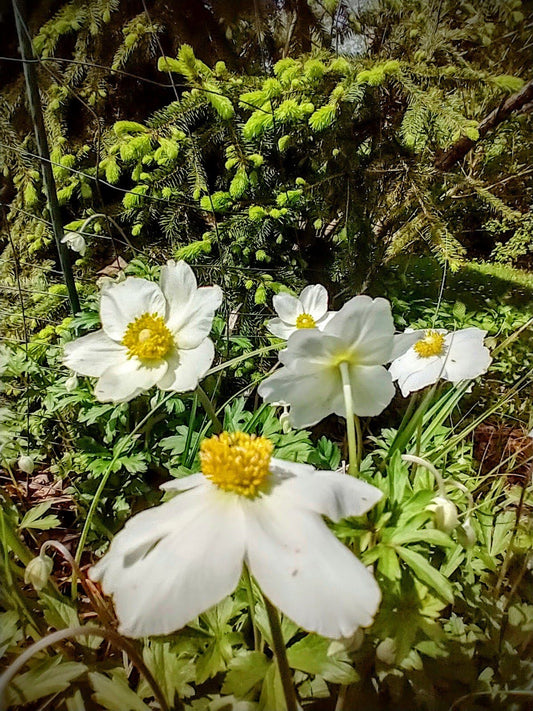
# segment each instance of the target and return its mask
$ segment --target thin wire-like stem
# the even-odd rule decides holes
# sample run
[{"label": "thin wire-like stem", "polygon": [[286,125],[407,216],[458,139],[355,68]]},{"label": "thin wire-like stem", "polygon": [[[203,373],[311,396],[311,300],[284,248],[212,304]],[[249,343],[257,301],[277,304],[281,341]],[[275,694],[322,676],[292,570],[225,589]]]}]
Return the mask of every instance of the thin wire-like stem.
[{"label": "thin wire-like stem", "polygon": [[244,564],[244,580],[247,593],[248,602],[250,619],[253,631],[254,645],[254,651],[260,651],[261,645],[261,638],[259,630],[256,623],[255,614],[255,601],[252,581],[248,567]]},{"label": "thin wire-like stem", "polygon": [[342,381],[343,393],[345,408],[349,458],[349,462],[347,470],[349,474],[357,476],[359,472],[357,439],[356,432],[356,426],[353,409],[353,401],[348,364],[342,361],[339,365]]},{"label": "thin wire-like stem", "polygon": [[9,684],[18,673],[34,655],[52,645],[65,639],[86,636],[98,636],[108,640],[115,646],[126,653],[144,676],[152,689],[154,695],[163,711],[169,711],[169,707],[161,690],[147,666],[130,642],[113,630],[90,626],[78,626],[57,631],[37,641],[25,650],[6,670],[0,677],[0,708],[4,708],[5,693]]},{"label": "thin wire-like stem", "polygon": [[199,384],[196,389],[196,393],[206,413],[209,417],[212,423],[213,427],[213,431],[217,434],[221,433],[223,429],[223,425],[218,417],[216,412],[211,401],[206,393]]},{"label": "thin wire-like stem", "polygon": [[286,703],[287,711],[298,711],[298,705],[292,676],[288,662],[286,651],[281,629],[279,615],[276,609],[265,595],[263,595],[267,614],[269,621],[272,637],[272,645],[279,671]]}]

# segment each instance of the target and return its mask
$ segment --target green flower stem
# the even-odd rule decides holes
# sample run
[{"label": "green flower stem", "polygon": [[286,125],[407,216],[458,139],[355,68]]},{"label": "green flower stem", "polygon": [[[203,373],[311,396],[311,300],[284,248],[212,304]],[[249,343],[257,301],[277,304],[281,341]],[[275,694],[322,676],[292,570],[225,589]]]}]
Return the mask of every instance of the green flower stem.
[{"label": "green flower stem", "polygon": [[359,475],[359,460],[356,431],[356,426],[353,408],[353,402],[348,364],[342,361],[339,365],[342,381],[344,401],[345,405],[349,458],[348,473],[354,476]]},{"label": "green flower stem", "polygon": [[278,613],[276,609],[265,595],[263,595],[272,635],[272,646],[276,659],[280,675],[286,703],[286,711],[298,711],[298,705],[292,676],[288,662],[285,645],[282,634],[280,621]]},{"label": "green flower stem", "polygon": [[244,580],[247,593],[248,602],[250,619],[252,625],[254,642],[254,651],[260,651],[261,645],[261,638],[259,630],[256,623],[255,614],[255,603],[253,586],[249,570],[246,564],[244,566]]},{"label": "green flower stem", "polygon": [[[103,474],[99,485],[95,493],[88,512],[80,537],[74,558],[75,562],[79,566],[88,534],[91,526],[94,515],[107,482],[113,470],[114,465],[126,447],[134,437],[150,419],[155,412],[176,393],[170,392],[138,423],[128,436],[123,438],[115,450],[113,457],[107,468]],[[72,569],[71,594],[72,599],[76,599],[77,593],[77,578],[76,569]]]},{"label": "green flower stem", "polygon": [[209,398],[206,393],[199,384],[196,389],[196,393],[206,413],[211,420],[213,427],[213,431],[216,435],[223,431],[223,426]]}]

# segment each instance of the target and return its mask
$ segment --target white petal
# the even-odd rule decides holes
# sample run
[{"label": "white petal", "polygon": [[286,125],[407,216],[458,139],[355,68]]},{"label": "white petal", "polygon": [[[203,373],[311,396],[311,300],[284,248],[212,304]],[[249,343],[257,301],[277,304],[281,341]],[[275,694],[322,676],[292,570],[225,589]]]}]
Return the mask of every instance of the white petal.
[{"label": "white petal", "polygon": [[295,333],[297,329],[295,325],[287,324],[279,318],[275,318],[271,319],[267,322],[267,328],[271,333],[279,338],[288,339],[291,334]]},{"label": "white petal", "polygon": [[[425,369],[428,363],[428,358],[419,356],[413,348],[410,348],[407,352],[393,361],[389,367],[389,371],[393,380],[398,380],[400,384],[409,376],[414,373]],[[437,355],[435,358],[439,358]]]},{"label": "white petal", "polygon": [[308,509],[336,521],[349,516],[360,516],[372,507],[383,497],[382,491],[358,478],[336,472],[316,470],[310,465],[290,462],[273,458],[270,465],[270,470],[276,477],[277,483],[272,495],[283,498],[288,506],[291,502],[299,507]]},{"label": "white petal", "polygon": [[416,391],[433,384],[439,380],[443,376],[444,360],[444,356],[434,356],[426,358],[420,358],[421,364],[417,369],[410,372],[399,378],[398,380],[403,396],[406,397],[412,392]]},{"label": "white petal", "polygon": [[161,268],[160,281],[160,286],[165,297],[169,303],[174,302],[178,304],[185,304],[193,298],[198,288],[196,278],[192,269],[186,262],[180,261],[177,263],[171,261]]},{"label": "white petal", "polygon": [[190,349],[175,349],[168,359],[168,370],[163,378],[158,382],[158,386],[162,389],[171,391],[182,392],[193,390],[197,387],[199,380],[203,377],[210,367],[214,357],[214,347],[211,339],[205,338],[198,347]]},{"label": "white petal", "polygon": [[181,261],[177,265],[169,264],[161,269],[161,288],[167,300],[167,326],[176,336],[178,348],[196,348],[211,331],[214,314],[222,301],[222,290],[217,286],[196,288],[196,279],[192,270],[185,262]]},{"label": "white petal", "polygon": [[407,331],[403,333],[394,335],[393,340],[393,350],[389,360],[393,361],[405,354],[417,341],[424,337],[426,330],[417,330],[415,331]]},{"label": "white petal", "polygon": [[367,296],[360,295],[349,300],[331,320],[324,329],[324,333],[340,337],[348,348],[357,354],[358,363],[366,365],[382,364],[389,361],[393,347],[394,325],[389,301],[382,298],[371,299]]},{"label": "white petal", "polygon": [[343,342],[340,338],[326,334],[315,329],[297,329],[290,337],[287,344],[287,348],[279,353],[279,362],[292,368],[300,374],[309,373],[314,373],[319,369],[321,370],[331,368],[331,363],[337,354],[346,350]]},{"label": "white petal", "polygon": [[350,378],[352,393],[354,413],[359,416],[375,416],[381,413],[390,402],[395,394],[395,390],[390,373],[382,366],[366,366],[350,365]]},{"label": "white petal", "polygon": [[290,404],[290,420],[296,429],[313,425],[341,407],[341,402],[339,398],[342,394],[340,379],[340,373],[335,369],[322,369],[314,373],[299,375],[295,370],[285,367],[275,373],[260,384],[258,390],[259,395],[264,398],[266,402],[286,402]]},{"label": "white petal", "polygon": [[64,364],[76,373],[87,376],[100,376],[108,367],[124,360],[127,355],[127,349],[107,336],[103,330],[86,335],[66,344],[64,348]]},{"label": "white petal", "polygon": [[328,295],[327,291],[323,285],[318,284],[316,285],[310,285],[304,288],[299,297],[301,303],[303,308],[303,312],[311,315],[316,322],[326,314],[328,305]]},{"label": "white petal", "polygon": [[155,361],[152,365],[135,358],[125,359],[106,369],[99,379],[94,391],[97,399],[103,402],[127,402],[140,393],[151,388],[164,376],[168,368],[168,364],[166,360]]},{"label": "white petal", "polygon": [[336,311],[328,311],[321,319],[316,321],[316,323],[318,330],[323,331],[325,327],[338,312]]},{"label": "white petal", "polygon": [[184,477],[174,479],[164,483],[159,488],[166,491],[183,491],[195,488],[205,483],[206,480],[201,471]]},{"label": "white petal", "polygon": [[131,637],[170,633],[180,628],[231,593],[237,585],[242,569],[245,545],[244,517],[237,498],[206,486],[191,490],[154,509],[137,515],[114,540],[109,552],[90,572],[91,577],[101,580],[105,593],[113,595],[120,624],[119,631]]},{"label": "white petal", "polygon": [[281,292],[273,297],[273,305],[276,312],[283,321],[289,324],[295,324],[297,316],[304,312],[300,300],[292,295],[285,292]]},{"label": "white petal", "polygon": [[492,360],[489,350],[482,344],[487,331],[472,327],[448,334],[445,341],[448,346],[445,361],[444,377],[452,382],[474,378],[486,372]]},{"label": "white petal", "polygon": [[344,545],[340,543],[318,515],[286,504],[277,497],[267,497],[253,502],[246,508],[247,544],[247,558],[250,569],[266,596],[285,614],[304,629],[332,638],[349,637],[358,627],[370,624],[380,602],[380,590],[372,574]]},{"label": "white petal", "polygon": [[129,277],[124,281],[102,291],[100,306],[100,315],[103,328],[107,335],[117,341],[121,341],[128,325],[143,314],[156,314],[164,318],[166,310],[165,298],[158,285],[142,278]]}]

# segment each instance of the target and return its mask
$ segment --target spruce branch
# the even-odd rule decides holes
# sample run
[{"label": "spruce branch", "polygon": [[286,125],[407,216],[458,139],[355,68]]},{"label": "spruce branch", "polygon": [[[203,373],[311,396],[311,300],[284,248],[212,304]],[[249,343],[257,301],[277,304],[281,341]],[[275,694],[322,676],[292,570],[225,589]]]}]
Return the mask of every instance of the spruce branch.
[{"label": "spruce branch", "polygon": [[[531,111],[533,107],[533,79],[525,84],[521,90],[512,95],[503,102],[484,119],[481,122],[478,127],[479,138],[481,138],[514,113],[527,112]],[[453,165],[464,157],[477,142],[463,135],[459,140],[454,143],[451,147],[438,157],[435,163],[436,168],[443,171],[448,171]]]}]

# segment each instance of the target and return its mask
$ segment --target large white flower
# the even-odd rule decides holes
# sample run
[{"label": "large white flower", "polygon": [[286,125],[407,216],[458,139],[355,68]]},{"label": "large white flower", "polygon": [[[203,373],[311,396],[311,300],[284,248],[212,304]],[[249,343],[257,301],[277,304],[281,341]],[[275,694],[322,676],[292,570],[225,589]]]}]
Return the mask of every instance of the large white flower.
[{"label": "large white flower", "polygon": [[211,365],[214,355],[213,343],[208,337],[215,311],[222,301],[222,292],[218,286],[198,288],[193,271],[184,261],[176,263],[170,262],[161,269],[160,285],[141,278],[129,277],[123,282],[103,289],[100,305],[101,330],[82,337],[66,345],[64,362],[71,369],[81,375],[99,377],[94,393],[100,401],[125,402],[155,385],[164,390],[179,392],[193,390]]},{"label": "large white flower", "polygon": [[308,285],[303,290],[298,298],[285,292],[273,296],[273,305],[278,317],[268,321],[267,327],[273,335],[287,340],[291,334],[301,329],[322,329],[336,312],[328,312],[328,293],[323,285]]},{"label": "large white flower", "polygon": [[442,329],[434,329],[412,332],[418,339],[404,354],[394,360],[389,368],[393,380],[397,381],[405,398],[412,392],[433,384],[442,378],[453,383],[474,378],[486,372],[492,360],[489,350],[482,344],[487,332],[475,327],[471,327],[450,333]]},{"label": "large white flower", "polygon": [[303,628],[328,637],[349,637],[358,627],[370,624],[380,602],[380,590],[372,574],[331,532],[321,516],[336,521],[344,517],[363,514],[381,498],[381,492],[370,484],[346,475],[271,458],[272,444],[268,439],[240,433],[224,433],[203,441],[201,448],[202,472],[164,485],[167,490],[182,492],[167,502],[134,516],[114,539],[108,552],[89,572],[90,578],[101,581],[104,593],[113,595],[121,632],[132,637],[169,633],[178,629],[231,593],[237,585],[245,563],[270,601]]},{"label": "large white flower", "polygon": [[356,296],[347,302],[329,321],[322,330],[302,330],[295,333],[288,340],[286,349],[279,353],[279,360],[285,366],[261,383],[258,392],[267,402],[282,401],[290,405],[290,416],[294,427],[301,428],[315,424],[328,415],[334,413],[345,416],[345,401],[343,395],[343,370],[350,385],[354,414],[361,416],[372,416],[381,413],[391,400],[395,391],[390,374],[383,365],[407,349],[417,337],[410,334],[394,336],[394,325],[389,302],[382,298],[372,299],[367,296]]}]

